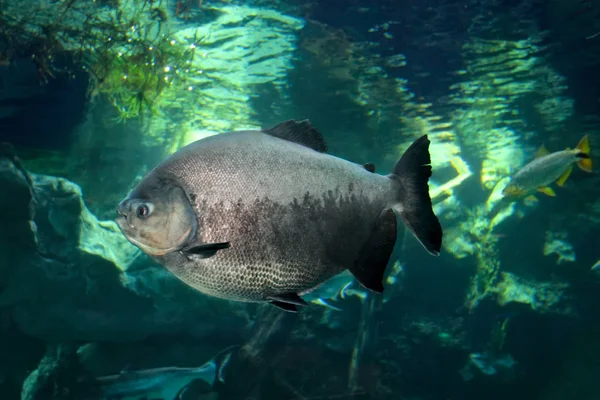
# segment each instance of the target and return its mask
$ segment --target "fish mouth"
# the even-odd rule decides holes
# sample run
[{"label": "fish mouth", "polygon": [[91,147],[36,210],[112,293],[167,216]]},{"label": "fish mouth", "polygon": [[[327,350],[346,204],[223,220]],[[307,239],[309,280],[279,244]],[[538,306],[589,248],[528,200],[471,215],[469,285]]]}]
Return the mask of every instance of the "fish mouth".
[{"label": "fish mouth", "polygon": [[134,238],[135,227],[129,224],[128,223],[126,217],[122,216],[114,220],[127,240],[131,243],[139,248],[145,253],[152,256],[162,256],[174,251],[178,249],[174,247],[162,249],[149,246],[139,241],[138,239]]},{"label": "fish mouth", "polygon": [[[145,253],[151,256],[163,256],[167,254],[181,249],[183,246],[174,246],[167,248],[159,248],[153,247],[143,243],[134,237],[135,227],[128,223],[126,217],[122,217],[115,219],[115,221],[123,234],[128,241],[139,248]],[[180,239],[180,242],[186,242],[189,238],[192,232],[192,227],[184,232]]]},{"label": "fish mouth", "polygon": [[125,235],[128,240],[133,244],[141,249],[145,253],[151,256],[163,256],[174,251],[178,250],[178,248],[174,247],[164,249],[156,248],[146,245],[131,237],[127,235]]},{"label": "fish mouth", "polygon": [[125,216],[121,214],[118,218],[114,219],[115,222],[123,234],[124,234],[126,237],[128,232],[131,228],[128,224]]}]

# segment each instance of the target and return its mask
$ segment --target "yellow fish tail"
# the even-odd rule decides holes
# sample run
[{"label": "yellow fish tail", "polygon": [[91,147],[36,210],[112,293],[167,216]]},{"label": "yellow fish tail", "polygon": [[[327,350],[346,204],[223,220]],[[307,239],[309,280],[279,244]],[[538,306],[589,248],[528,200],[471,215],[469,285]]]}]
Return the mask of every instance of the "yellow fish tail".
[{"label": "yellow fish tail", "polygon": [[580,169],[587,172],[591,172],[593,167],[592,160],[590,156],[590,149],[589,138],[586,134],[580,141],[576,148],[578,151],[578,159],[577,164]]}]

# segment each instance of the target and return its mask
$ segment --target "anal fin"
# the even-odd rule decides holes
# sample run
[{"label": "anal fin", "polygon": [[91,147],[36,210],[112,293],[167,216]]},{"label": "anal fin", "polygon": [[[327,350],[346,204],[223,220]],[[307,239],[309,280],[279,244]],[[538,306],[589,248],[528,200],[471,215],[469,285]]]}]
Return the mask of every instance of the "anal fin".
[{"label": "anal fin", "polygon": [[360,284],[367,289],[377,293],[382,293],[384,289],[383,284],[384,273],[393,250],[396,241],[397,227],[397,221],[396,216],[390,208],[383,211],[378,220],[375,228],[370,237],[361,250],[355,264],[350,267],[349,270]]},{"label": "anal fin", "polygon": [[562,187],[570,175],[573,169],[572,164],[558,179],[556,182],[558,186]]},{"label": "anal fin", "polygon": [[306,301],[301,298],[297,293],[290,292],[288,293],[284,293],[267,297],[268,301],[274,306],[288,312],[297,312],[297,306],[305,306],[307,305]]},{"label": "anal fin", "polygon": [[556,194],[553,189],[547,186],[543,186],[545,187],[541,187],[537,188],[537,191],[541,193],[545,194],[549,196],[554,197],[556,196]]}]

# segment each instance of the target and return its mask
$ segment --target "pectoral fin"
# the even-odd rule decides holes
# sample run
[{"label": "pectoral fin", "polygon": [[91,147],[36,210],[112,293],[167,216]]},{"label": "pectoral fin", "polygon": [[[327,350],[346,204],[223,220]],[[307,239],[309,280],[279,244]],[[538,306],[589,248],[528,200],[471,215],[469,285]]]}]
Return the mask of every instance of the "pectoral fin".
[{"label": "pectoral fin", "polygon": [[528,195],[523,201],[526,206],[531,206],[539,202],[539,200],[533,195]]},{"label": "pectoral fin", "polygon": [[547,186],[543,187],[540,187],[536,190],[538,191],[549,196],[553,197],[557,196],[556,195],[553,189]]},{"label": "pectoral fin", "polygon": [[276,307],[287,312],[297,313],[297,306],[293,304],[283,302],[275,301],[270,301],[270,305],[271,304]]},{"label": "pectoral fin", "polygon": [[558,186],[562,187],[570,175],[573,169],[572,164],[558,179],[556,182]]},{"label": "pectoral fin", "polygon": [[226,249],[230,247],[230,242],[222,242],[220,243],[208,243],[195,246],[182,250],[183,253],[196,257],[203,258],[209,258],[213,256],[220,250]]},{"label": "pectoral fin", "polygon": [[282,294],[266,297],[272,305],[281,309],[288,312],[297,312],[297,306],[305,306],[307,305],[306,301],[301,298],[297,293],[282,293]]},{"label": "pectoral fin", "polygon": [[301,298],[297,293],[284,293],[278,295],[268,296],[267,299],[273,301],[282,302],[296,305],[305,306],[307,305],[306,301]]}]

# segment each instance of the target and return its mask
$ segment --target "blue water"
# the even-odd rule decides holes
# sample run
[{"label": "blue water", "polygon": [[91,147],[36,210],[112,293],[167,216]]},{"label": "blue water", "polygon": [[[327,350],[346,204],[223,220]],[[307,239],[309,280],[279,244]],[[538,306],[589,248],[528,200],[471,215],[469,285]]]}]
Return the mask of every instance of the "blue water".
[{"label": "blue water", "polygon": [[[435,0],[371,1],[77,0],[0,0],[0,216],[0,400],[201,399],[226,400],[351,399],[356,400],[597,399],[600,350],[599,287],[600,158],[600,2],[593,0]],[[410,143],[426,133],[431,141],[430,197],[445,234],[440,257],[431,257],[402,225],[384,277],[384,294],[377,295],[364,288],[346,271],[303,297],[308,304],[289,314],[268,304],[234,302],[211,297],[188,287],[126,240],[113,221],[117,204],[159,162],[190,142],[227,131],[268,128],[288,119],[307,120],[322,133],[331,154],[360,164],[373,163],[378,174],[388,174]],[[504,198],[501,191],[543,144],[551,153],[575,148],[585,134],[589,138],[592,173],[575,166],[564,185],[551,184],[555,197],[533,190],[520,198]]]}]

